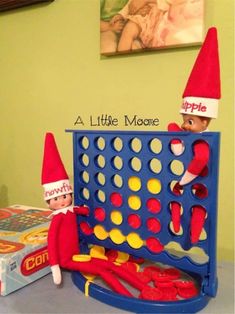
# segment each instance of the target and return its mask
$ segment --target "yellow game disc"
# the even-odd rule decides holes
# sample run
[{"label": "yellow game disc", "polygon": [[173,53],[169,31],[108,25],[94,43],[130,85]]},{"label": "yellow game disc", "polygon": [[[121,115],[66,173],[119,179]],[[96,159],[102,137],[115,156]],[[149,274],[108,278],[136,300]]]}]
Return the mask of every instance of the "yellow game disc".
[{"label": "yellow game disc", "polygon": [[82,274],[87,280],[91,282],[92,281],[96,278],[96,275],[86,273],[82,273]]},{"label": "yellow game disc", "polygon": [[131,209],[135,210],[139,210],[141,206],[141,201],[140,197],[139,197],[135,195],[131,195],[128,199],[128,204]]},{"label": "yellow game disc", "polygon": [[148,191],[153,194],[157,194],[160,193],[161,189],[161,184],[160,180],[153,178],[152,178],[148,180],[147,185]]},{"label": "yellow game disc", "polygon": [[91,260],[91,256],[90,255],[82,254],[76,254],[78,255],[73,255],[72,260],[76,262],[86,262]]},{"label": "yellow game disc", "polygon": [[115,210],[111,212],[111,221],[116,225],[120,225],[122,223],[123,219],[122,215],[119,211]]},{"label": "yellow game disc", "polygon": [[96,237],[100,240],[105,240],[108,236],[108,234],[105,229],[102,225],[96,225],[94,228],[94,233]]},{"label": "yellow game disc", "polygon": [[124,252],[118,251],[118,256],[116,260],[116,262],[121,264],[127,262],[129,258],[129,254],[128,254]]},{"label": "yellow game disc", "polygon": [[143,246],[144,242],[143,241],[137,233],[129,233],[127,237],[127,241],[130,246],[135,249],[138,249]]},{"label": "yellow game disc", "polygon": [[125,237],[119,229],[112,229],[109,234],[112,241],[116,244],[121,244],[125,241]]},{"label": "yellow game disc", "polygon": [[101,246],[95,245],[90,249],[90,256],[95,258],[99,258],[102,259],[107,260],[107,257],[105,255],[105,248]]},{"label": "yellow game disc", "polygon": [[134,177],[130,177],[128,181],[128,185],[130,189],[130,190],[135,191],[139,191],[141,187],[141,182],[140,178],[133,176]]}]

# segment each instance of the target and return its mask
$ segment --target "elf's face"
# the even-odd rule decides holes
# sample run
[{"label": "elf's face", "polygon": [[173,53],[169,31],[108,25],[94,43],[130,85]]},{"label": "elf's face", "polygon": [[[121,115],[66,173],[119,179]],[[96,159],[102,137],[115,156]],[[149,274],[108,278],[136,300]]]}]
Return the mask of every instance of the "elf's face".
[{"label": "elf's face", "polygon": [[67,195],[63,195],[50,199],[49,203],[49,207],[51,210],[55,210],[64,208],[70,206],[72,203],[72,195],[70,194],[65,194]]},{"label": "elf's face", "polygon": [[184,114],[182,114],[183,119],[183,123],[181,126],[183,130],[195,133],[198,132],[202,132],[206,130],[208,126],[210,120],[207,118],[202,117],[194,115]]}]

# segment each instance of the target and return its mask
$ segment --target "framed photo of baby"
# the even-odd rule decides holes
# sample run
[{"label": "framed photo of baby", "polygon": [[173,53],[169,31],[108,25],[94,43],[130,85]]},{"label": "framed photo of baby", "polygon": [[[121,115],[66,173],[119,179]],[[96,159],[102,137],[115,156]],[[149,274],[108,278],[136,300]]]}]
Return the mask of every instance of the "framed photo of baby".
[{"label": "framed photo of baby", "polygon": [[112,54],[129,53],[137,51],[147,51],[153,49],[160,49],[193,45],[202,43],[203,38],[204,20],[204,0],[100,0],[100,53],[106,55]]}]

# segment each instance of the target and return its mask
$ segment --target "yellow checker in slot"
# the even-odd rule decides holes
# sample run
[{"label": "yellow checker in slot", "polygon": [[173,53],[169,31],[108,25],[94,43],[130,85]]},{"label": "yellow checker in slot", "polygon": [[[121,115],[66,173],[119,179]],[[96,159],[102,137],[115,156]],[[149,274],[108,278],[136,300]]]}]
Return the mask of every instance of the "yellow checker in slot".
[{"label": "yellow checker in slot", "polygon": [[133,233],[128,234],[127,237],[127,241],[130,246],[135,249],[138,249],[142,247],[144,243],[144,241],[140,238],[139,234],[133,232]]},{"label": "yellow checker in slot", "polygon": [[102,225],[96,225],[94,228],[94,233],[96,237],[100,240],[104,240],[108,237],[108,233]]},{"label": "yellow checker in slot", "polygon": [[120,211],[114,210],[113,212],[112,210],[110,217],[112,222],[116,225],[120,225],[123,221],[123,217]]},{"label": "yellow checker in slot", "polygon": [[161,189],[161,181],[157,179],[153,178],[152,178],[148,180],[147,185],[148,191],[153,194],[157,194],[160,193]]},{"label": "yellow checker in slot", "polygon": [[128,204],[131,209],[135,210],[139,210],[141,206],[141,200],[139,196],[135,195],[131,195],[128,199]]},{"label": "yellow checker in slot", "polygon": [[125,240],[126,238],[119,229],[112,229],[109,234],[112,241],[116,244],[122,244]]},{"label": "yellow checker in slot", "polygon": [[139,177],[138,177],[133,176],[129,178],[128,181],[128,185],[130,189],[130,190],[135,191],[139,191],[141,187],[141,181]]}]

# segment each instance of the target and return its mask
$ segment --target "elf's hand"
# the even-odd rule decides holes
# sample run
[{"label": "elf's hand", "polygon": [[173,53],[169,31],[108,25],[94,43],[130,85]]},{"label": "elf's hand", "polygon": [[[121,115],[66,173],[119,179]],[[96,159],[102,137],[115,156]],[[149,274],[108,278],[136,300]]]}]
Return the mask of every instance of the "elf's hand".
[{"label": "elf's hand", "polygon": [[75,206],[74,208],[74,212],[79,215],[81,215],[88,216],[89,214],[89,208],[85,206]]},{"label": "elf's hand", "polygon": [[184,174],[179,182],[180,185],[182,186],[187,184],[194,180],[198,175],[193,174],[186,170]]},{"label": "elf's hand", "polygon": [[174,140],[172,140],[171,143],[171,150],[175,156],[179,156],[183,153],[185,148],[183,142],[179,142],[181,141],[174,143]]},{"label": "elf's hand", "polygon": [[60,267],[58,264],[57,265],[53,265],[51,268],[53,280],[54,284],[59,285],[61,284],[62,278]]},{"label": "elf's hand", "polygon": [[169,123],[167,127],[168,131],[171,132],[180,132],[184,131],[177,123],[173,122],[171,123]]},{"label": "elf's hand", "polygon": [[[184,145],[183,141],[179,140],[181,139],[173,139],[171,142],[171,150],[175,156],[177,156],[181,155],[184,151],[185,148]],[[174,123],[169,123],[167,128],[169,132],[180,132],[184,131],[178,124]]]}]

